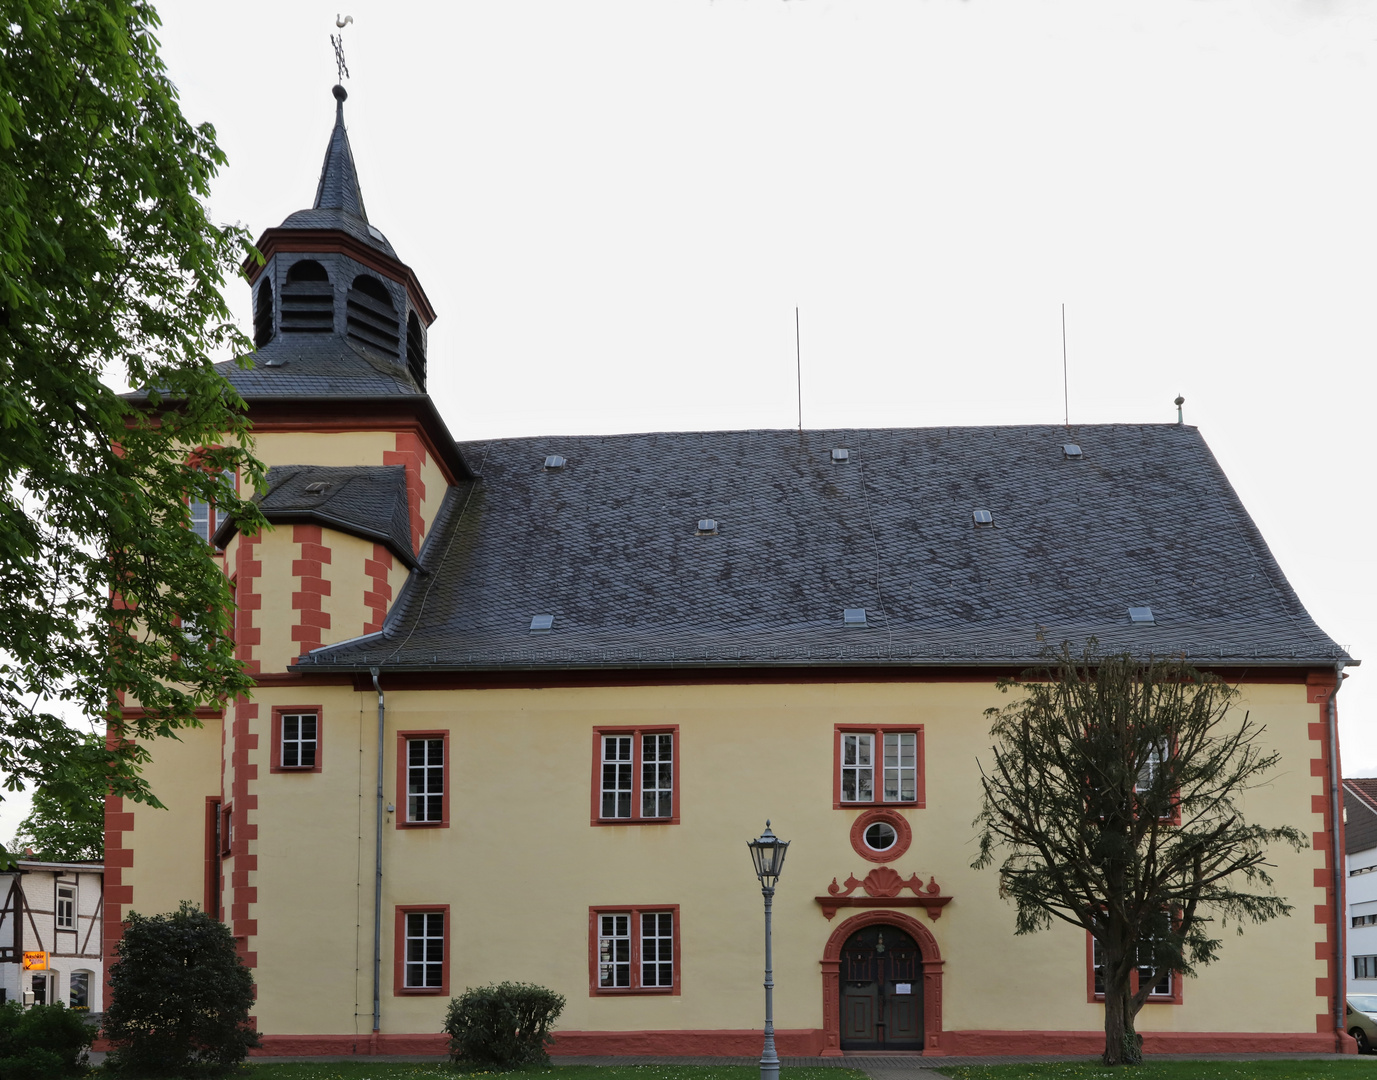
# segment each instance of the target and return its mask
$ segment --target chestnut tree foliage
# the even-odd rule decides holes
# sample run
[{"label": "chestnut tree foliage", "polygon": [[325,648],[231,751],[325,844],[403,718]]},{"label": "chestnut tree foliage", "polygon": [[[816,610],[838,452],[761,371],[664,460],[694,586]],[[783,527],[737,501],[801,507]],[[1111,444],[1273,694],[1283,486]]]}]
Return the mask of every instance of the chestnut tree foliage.
[{"label": "chestnut tree foliage", "polygon": [[1047,654],[1046,666],[998,685],[1015,699],[1002,709],[991,709],[993,747],[981,766],[983,790],[977,868],[999,863],[1000,892],[1016,904],[1016,934],[1032,933],[1062,920],[1093,934],[1104,966],[1106,1065],[1140,1062],[1142,1045],[1133,1022],[1153,987],[1168,971],[1180,977],[1218,958],[1222,926],[1259,923],[1290,913],[1291,907],[1273,891],[1267,850],[1278,843],[1301,850],[1308,838],[1295,827],[1246,821],[1239,798],[1275,768],[1281,755],[1261,744],[1264,729],[1236,707],[1237,692],[1212,673],[1197,670],[1181,660],[1098,654],[1093,640],[1079,656],[1067,645]]},{"label": "chestnut tree foliage", "polygon": [[[248,352],[248,342],[233,326],[219,287],[245,254],[247,234],[211,223],[203,200],[223,159],[210,126],[187,122],[157,50],[155,10],[139,0],[0,0],[0,770],[10,791],[34,785],[61,804],[77,804],[93,790],[157,803],[139,772],[150,740],[194,723],[194,710],[249,689],[231,651],[229,589],[205,542],[188,527],[188,501],[214,503],[252,528],[262,524],[252,505],[239,499],[228,469],[258,480],[242,402],[213,368],[209,355],[224,346]],[[115,739],[88,740],[62,716],[80,715],[99,731],[113,717]],[[110,384],[158,388],[138,403],[122,398]],[[121,700],[143,710],[122,720]]]}]

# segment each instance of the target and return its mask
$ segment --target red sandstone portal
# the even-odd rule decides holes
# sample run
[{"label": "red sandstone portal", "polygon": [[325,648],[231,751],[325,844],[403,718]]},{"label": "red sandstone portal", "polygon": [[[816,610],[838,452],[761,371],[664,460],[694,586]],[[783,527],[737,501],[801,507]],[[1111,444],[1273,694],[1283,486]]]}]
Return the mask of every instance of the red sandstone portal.
[{"label": "red sandstone portal", "polygon": [[877,924],[892,925],[908,933],[917,944],[922,955],[924,1006],[924,1023],[923,1054],[930,1055],[941,1054],[940,1039],[942,1028],[942,976],[944,964],[936,941],[930,931],[915,919],[895,911],[873,910],[852,916],[836,927],[828,939],[822,961],[824,1045],[820,1056],[841,1056],[840,1039],[840,996],[839,975],[841,951],[848,938],[862,928]]}]

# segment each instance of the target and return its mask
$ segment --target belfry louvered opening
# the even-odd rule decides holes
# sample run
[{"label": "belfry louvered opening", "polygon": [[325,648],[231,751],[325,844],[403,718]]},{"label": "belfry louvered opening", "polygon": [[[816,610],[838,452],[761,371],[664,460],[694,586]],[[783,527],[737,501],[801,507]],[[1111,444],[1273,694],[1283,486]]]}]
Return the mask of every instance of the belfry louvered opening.
[{"label": "belfry louvered opening", "polygon": [[419,319],[414,311],[408,313],[407,328],[407,369],[419,388],[424,390],[426,379],[426,359],[423,334]]},{"label": "belfry louvered opening", "polygon": [[284,333],[330,333],[334,327],[334,296],[327,272],[321,264],[312,260],[303,260],[292,265],[288,271],[281,298],[281,328]]},{"label": "belfry louvered opening", "polygon": [[259,286],[255,294],[254,315],[254,334],[253,338],[255,347],[261,347],[272,339],[274,317],[273,304],[273,293],[270,281],[265,278]]},{"label": "belfry louvered opening", "polygon": [[346,331],[349,337],[388,355],[398,358],[400,346],[399,324],[395,308],[385,286],[375,277],[364,273],[355,278],[347,297]]}]

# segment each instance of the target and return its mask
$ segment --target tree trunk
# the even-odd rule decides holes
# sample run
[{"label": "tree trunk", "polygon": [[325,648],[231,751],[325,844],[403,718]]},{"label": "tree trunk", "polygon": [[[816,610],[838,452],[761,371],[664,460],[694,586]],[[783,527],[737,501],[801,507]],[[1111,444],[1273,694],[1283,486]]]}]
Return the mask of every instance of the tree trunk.
[{"label": "tree trunk", "polygon": [[1115,946],[1103,946],[1105,953],[1104,975],[1105,983],[1105,1046],[1102,1061],[1105,1066],[1137,1065],[1142,1063],[1141,1038],[1134,1029],[1135,1010],[1133,1009],[1131,980],[1134,966],[1126,948],[1119,944]]}]

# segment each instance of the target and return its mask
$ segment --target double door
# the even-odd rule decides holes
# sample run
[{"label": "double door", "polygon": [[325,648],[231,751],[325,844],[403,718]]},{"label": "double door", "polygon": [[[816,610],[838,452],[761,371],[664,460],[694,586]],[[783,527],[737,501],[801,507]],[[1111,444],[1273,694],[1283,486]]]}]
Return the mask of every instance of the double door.
[{"label": "double door", "polygon": [[920,1050],[923,1045],[923,993],[921,953],[912,938],[896,927],[880,925],[865,928],[848,939],[842,951],[840,968],[841,1046],[842,1050]]}]

